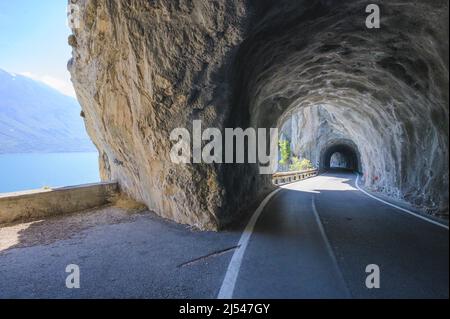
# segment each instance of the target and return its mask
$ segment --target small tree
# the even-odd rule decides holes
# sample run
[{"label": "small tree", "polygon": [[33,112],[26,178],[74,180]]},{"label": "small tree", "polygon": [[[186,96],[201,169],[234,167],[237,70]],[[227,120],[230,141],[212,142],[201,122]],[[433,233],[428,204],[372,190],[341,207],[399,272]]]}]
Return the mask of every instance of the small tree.
[{"label": "small tree", "polygon": [[290,142],[287,140],[280,140],[279,143],[280,152],[281,158],[279,162],[280,164],[284,165],[288,163],[291,155]]},{"label": "small tree", "polygon": [[299,171],[313,169],[313,166],[310,160],[304,158],[302,159],[301,160],[294,156],[293,158],[292,156],[292,163],[289,167],[289,170],[292,171]]}]

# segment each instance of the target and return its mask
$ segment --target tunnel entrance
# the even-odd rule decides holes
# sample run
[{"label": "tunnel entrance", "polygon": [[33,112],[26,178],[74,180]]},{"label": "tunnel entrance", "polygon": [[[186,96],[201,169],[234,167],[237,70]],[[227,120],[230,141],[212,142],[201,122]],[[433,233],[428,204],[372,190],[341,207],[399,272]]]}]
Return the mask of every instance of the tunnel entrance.
[{"label": "tunnel entrance", "polygon": [[319,166],[319,171],[322,172],[328,171],[334,169],[344,169],[344,170],[361,172],[360,157],[358,149],[351,141],[333,141],[322,150],[321,158]]}]

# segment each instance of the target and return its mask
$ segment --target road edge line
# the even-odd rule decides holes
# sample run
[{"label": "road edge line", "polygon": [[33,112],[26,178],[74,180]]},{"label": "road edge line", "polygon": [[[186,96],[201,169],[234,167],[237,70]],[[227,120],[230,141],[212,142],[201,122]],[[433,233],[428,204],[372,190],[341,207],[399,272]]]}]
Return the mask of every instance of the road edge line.
[{"label": "road edge line", "polygon": [[238,247],[235,251],[228,266],[227,270],[217,297],[217,299],[231,299],[233,295],[236,282],[237,278],[245,251],[254,228],[258,219],[265,207],[273,196],[283,189],[279,188],[273,191],[265,197],[253,214],[251,218],[247,224],[243,232],[237,245]]},{"label": "road edge line", "polygon": [[359,179],[359,174],[356,174],[356,178],[355,185],[359,191],[372,198],[385,204],[407,213],[423,220],[428,222],[446,229],[447,230],[449,230],[449,226],[436,221],[421,215],[413,212],[409,210],[396,205],[388,202],[373,195],[372,195],[361,188],[358,183]]}]

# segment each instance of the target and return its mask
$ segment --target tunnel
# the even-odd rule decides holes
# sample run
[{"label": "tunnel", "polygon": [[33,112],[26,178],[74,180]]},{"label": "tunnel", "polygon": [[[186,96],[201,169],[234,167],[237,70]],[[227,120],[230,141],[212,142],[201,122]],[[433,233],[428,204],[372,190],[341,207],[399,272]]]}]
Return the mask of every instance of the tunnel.
[{"label": "tunnel", "polygon": [[443,0],[376,1],[382,12],[380,29],[365,26],[367,2],[357,0],[257,0],[213,1],[134,0],[130,1],[80,0],[81,27],[74,29],[69,41],[73,48],[69,68],[78,98],[83,108],[87,130],[99,150],[102,180],[117,180],[123,191],[161,216],[202,229],[218,229],[243,216],[245,210],[273,189],[270,176],[259,174],[256,164],[195,163],[180,165],[170,161],[170,132],[182,126],[192,131],[192,122],[199,119],[204,127],[224,128],[280,128],[287,120],[292,123],[296,151],[308,157],[321,171],[328,170],[333,153],[340,153],[346,160],[349,169],[364,173],[364,186],[393,198],[403,199],[430,213],[448,213],[448,2]]},{"label": "tunnel", "polygon": [[335,169],[347,170],[351,172],[355,172],[362,173],[360,167],[359,154],[357,150],[352,143],[344,142],[335,142],[325,148],[322,152],[320,164],[319,169],[320,172],[326,172]]}]

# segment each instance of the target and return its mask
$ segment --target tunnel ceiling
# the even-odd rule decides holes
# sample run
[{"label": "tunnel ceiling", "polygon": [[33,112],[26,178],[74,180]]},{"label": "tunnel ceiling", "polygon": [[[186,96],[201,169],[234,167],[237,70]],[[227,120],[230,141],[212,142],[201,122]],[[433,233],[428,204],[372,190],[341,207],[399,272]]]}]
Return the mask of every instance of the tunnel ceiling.
[{"label": "tunnel ceiling", "polygon": [[193,119],[201,119],[205,127],[278,127],[295,113],[311,136],[348,139],[358,145],[366,185],[432,210],[448,210],[448,1],[377,1],[382,11],[381,30],[365,28],[365,1],[256,1],[257,0],[209,1],[80,0],[81,26],[74,30],[69,42],[73,46],[73,59],[68,63],[78,98],[83,108],[88,131],[100,152],[102,178],[118,180],[122,190],[148,205],[151,210],[175,221],[192,224],[204,229],[216,229],[234,218],[244,204],[256,199],[270,188],[269,179],[256,173],[251,165],[177,165],[169,162],[171,144],[168,136],[174,127],[191,128]]}]

